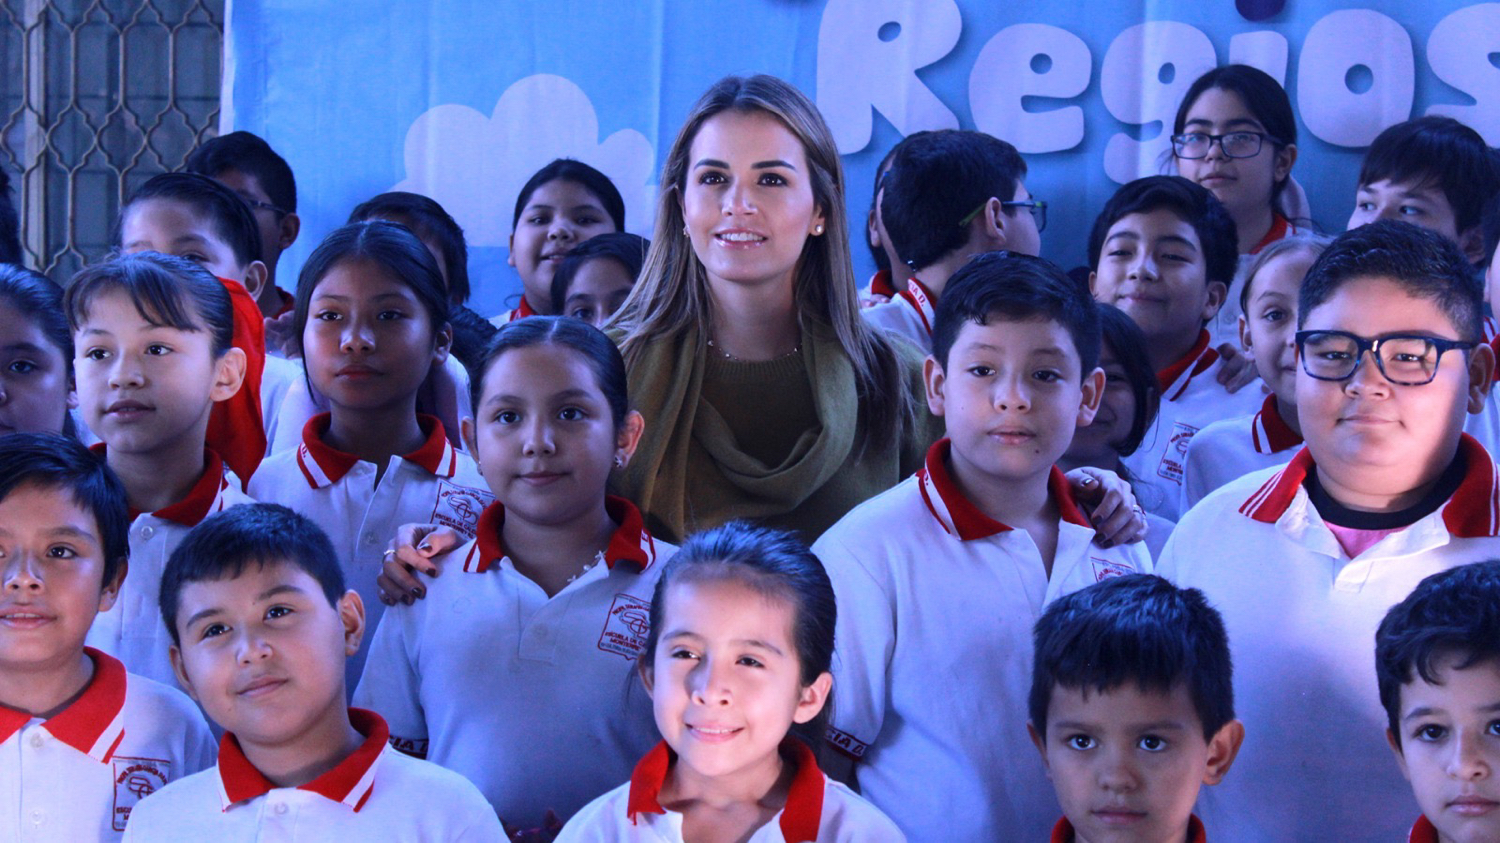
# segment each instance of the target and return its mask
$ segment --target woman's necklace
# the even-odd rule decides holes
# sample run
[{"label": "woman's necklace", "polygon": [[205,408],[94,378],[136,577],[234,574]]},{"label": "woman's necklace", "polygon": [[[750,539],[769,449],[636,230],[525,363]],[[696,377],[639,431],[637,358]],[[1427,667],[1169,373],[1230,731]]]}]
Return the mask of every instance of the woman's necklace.
[{"label": "woman's necklace", "polygon": [[[749,362],[735,356],[715,344],[714,340],[711,337],[707,339],[707,346],[724,359],[737,362]],[[800,353],[800,343],[793,346],[792,350],[764,361],[752,361],[755,362],[770,362],[783,359]]]}]

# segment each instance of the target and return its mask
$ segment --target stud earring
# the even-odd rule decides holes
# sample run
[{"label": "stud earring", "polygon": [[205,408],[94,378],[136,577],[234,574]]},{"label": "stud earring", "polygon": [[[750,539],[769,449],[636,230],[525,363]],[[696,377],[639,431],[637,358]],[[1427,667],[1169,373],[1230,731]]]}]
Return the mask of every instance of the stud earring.
[{"label": "stud earring", "polygon": [[688,226],[685,224],[682,232],[685,237],[690,236]]},{"label": "stud earring", "polygon": [[617,454],[614,458],[614,464],[615,468],[619,469],[624,467],[625,463],[623,457]]},{"label": "stud earring", "polygon": [[813,230],[813,234],[816,236],[820,236],[824,230],[824,226],[821,224],[816,224]]}]

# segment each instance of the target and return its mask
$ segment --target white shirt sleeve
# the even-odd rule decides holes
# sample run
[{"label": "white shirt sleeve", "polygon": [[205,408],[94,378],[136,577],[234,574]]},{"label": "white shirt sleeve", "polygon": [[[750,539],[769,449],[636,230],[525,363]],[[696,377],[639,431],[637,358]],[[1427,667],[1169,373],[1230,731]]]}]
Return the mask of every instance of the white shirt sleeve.
[{"label": "white shirt sleeve", "polygon": [[425,759],[428,752],[428,735],[425,716],[420,699],[420,676],[414,666],[418,639],[417,622],[426,605],[395,605],[386,610],[371,640],[362,676],[352,698],[352,705],[374,711],[387,721],[393,746],[406,754]]},{"label": "white shirt sleeve", "polygon": [[832,531],[817,542],[813,549],[827,571],[834,588],[838,610],[832,671],[834,678],[833,712],[829,740],[837,751],[859,758],[881,732],[888,695],[889,666],[892,660],[895,642],[895,611],[892,597],[836,532]]}]

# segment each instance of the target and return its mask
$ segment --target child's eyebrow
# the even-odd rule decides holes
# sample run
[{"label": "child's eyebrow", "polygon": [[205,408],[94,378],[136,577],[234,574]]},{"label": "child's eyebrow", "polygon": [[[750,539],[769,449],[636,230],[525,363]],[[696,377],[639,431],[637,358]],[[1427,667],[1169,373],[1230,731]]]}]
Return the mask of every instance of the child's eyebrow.
[{"label": "child's eyebrow", "polygon": [[[1441,713],[1447,713],[1443,709],[1431,706],[1420,706],[1410,711],[1402,718],[1402,722],[1407,722],[1416,719],[1430,716]],[[1495,702],[1479,708],[1478,711],[1487,713],[1500,712],[1500,702]]]},{"label": "child's eyebrow", "polygon": [[783,655],[782,650],[769,642],[762,641],[758,639],[739,639],[732,642],[732,643],[744,646],[767,650],[779,656]]},{"label": "child's eyebrow", "polygon": [[8,352],[31,352],[35,353],[42,352],[43,348],[33,343],[23,341],[5,346],[1,350]]},{"label": "child's eyebrow", "polygon": [[[590,396],[589,391],[581,388],[571,388],[551,394],[549,400],[560,400],[586,398]],[[484,405],[488,406],[497,403],[522,403],[526,400],[519,396],[504,394],[499,394],[491,397]]]},{"label": "child's eyebrow", "polygon": [[48,530],[45,535],[49,537],[68,537],[96,543],[96,537],[88,531],[71,525],[59,525]]},{"label": "child's eyebrow", "polygon": [[1198,250],[1198,246],[1193,241],[1179,235],[1171,234],[1173,235],[1165,235],[1157,239],[1157,243],[1174,243],[1196,251]]},{"label": "child's eyebrow", "polygon": [[299,594],[307,593],[301,588],[292,584],[280,584],[264,591],[255,598],[257,602],[268,600],[279,595],[288,593]]},{"label": "child's eyebrow", "polygon": [[184,629],[189,629],[199,622],[210,617],[224,613],[223,607],[210,607],[210,608],[199,611],[188,618],[182,625]]},{"label": "child's eyebrow", "polygon": [[[1241,117],[1226,121],[1223,125],[1227,128],[1232,128],[1238,126],[1248,126],[1256,128],[1261,128],[1260,122],[1252,118]],[[1205,118],[1195,118],[1187,121],[1185,125],[1189,126],[1198,125],[1208,126],[1213,122]]]}]

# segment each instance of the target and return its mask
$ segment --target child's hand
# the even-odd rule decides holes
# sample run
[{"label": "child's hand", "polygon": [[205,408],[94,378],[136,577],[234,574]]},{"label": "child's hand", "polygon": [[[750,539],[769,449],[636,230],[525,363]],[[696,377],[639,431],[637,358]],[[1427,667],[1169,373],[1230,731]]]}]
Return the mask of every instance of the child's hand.
[{"label": "child's hand", "polygon": [[452,529],[432,524],[409,524],[399,527],[395,538],[383,555],[382,572],[377,579],[381,601],[387,605],[393,605],[398,601],[408,605],[425,596],[425,588],[413,574],[417,571],[434,578],[440,574],[440,566],[434,558],[463,543],[463,538]]},{"label": "child's hand", "polygon": [[278,317],[266,318],[264,327],[267,352],[272,354],[278,352],[284,356],[294,358],[301,357],[294,328],[293,320],[294,314],[289,312]]},{"label": "child's hand", "polygon": [[1090,467],[1082,467],[1066,473],[1070,488],[1076,500],[1090,509],[1089,515],[1096,528],[1096,542],[1105,547],[1137,542],[1144,539],[1147,529],[1144,513],[1126,481],[1114,472]]},{"label": "child's hand", "polygon": [[859,304],[862,309],[876,306],[890,301],[889,297],[874,293],[859,297]]},{"label": "child's hand", "polygon": [[561,831],[563,824],[560,819],[552,810],[548,809],[544,818],[543,824],[540,828],[519,829],[507,824],[503,823],[506,839],[520,843],[551,843]]},{"label": "child's hand", "polygon": [[1230,343],[1224,343],[1217,347],[1217,351],[1224,362],[1217,374],[1217,380],[1231,394],[1236,392],[1256,379],[1257,374],[1252,357]]}]

